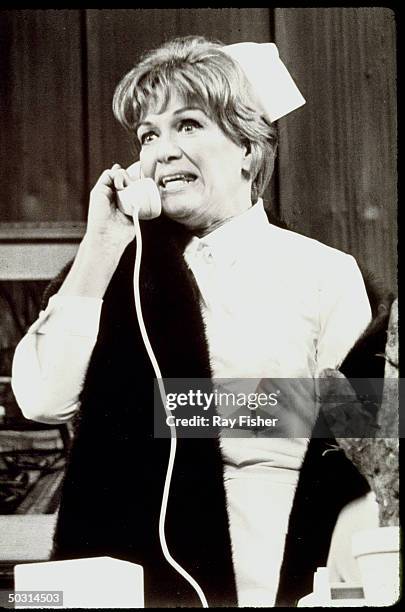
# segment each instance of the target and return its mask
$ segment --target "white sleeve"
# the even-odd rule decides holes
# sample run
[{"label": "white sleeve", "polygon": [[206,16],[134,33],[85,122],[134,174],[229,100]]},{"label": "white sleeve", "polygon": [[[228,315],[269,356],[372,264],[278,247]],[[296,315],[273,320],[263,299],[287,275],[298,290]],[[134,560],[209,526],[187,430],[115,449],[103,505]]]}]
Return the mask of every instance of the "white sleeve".
[{"label": "white sleeve", "polygon": [[56,294],[50,298],[47,308],[40,315],[17,346],[14,357],[12,369],[12,387],[17,401],[25,417],[40,422],[53,424],[67,421],[74,415],[80,405],[78,399],[82,388],[88,365],[97,337],[102,303],[102,299],[76,296],[60,296]]},{"label": "white sleeve", "polygon": [[352,256],[340,253],[340,257],[325,269],[324,281],[320,290],[320,332],[317,348],[317,373],[326,368],[337,369],[371,320],[371,310],[362,275],[356,261]]}]

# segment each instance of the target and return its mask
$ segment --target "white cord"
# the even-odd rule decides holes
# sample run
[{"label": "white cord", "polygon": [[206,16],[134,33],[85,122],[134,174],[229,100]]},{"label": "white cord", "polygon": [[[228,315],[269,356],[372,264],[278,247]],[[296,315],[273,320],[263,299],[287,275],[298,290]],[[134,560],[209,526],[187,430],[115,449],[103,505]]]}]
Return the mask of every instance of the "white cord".
[{"label": "white cord", "polygon": [[[200,586],[191,575],[175,561],[168,550],[165,533],[165,523],[168,499],[176,451],[177,443],[176,430],[175,425],[170,425],[171,437],[169,458],[162,499],[159,521],[159,538],[163,554],[168,563],[194,588],[204,608],[209,608],[208,603],[204,594]],[[143,341],[154,370],[156,378],[158,382],[160,394],[167,417],[170,415],[167,408],[166,399],[166,394],[160,369],[148,337],[143,318],[140,297],[139,282],[142,251],[142,239],[138,216],[138,208],[134,206],[133,216],[137,248],[136,253],[133,280],[135,306],[140,329]]]}]

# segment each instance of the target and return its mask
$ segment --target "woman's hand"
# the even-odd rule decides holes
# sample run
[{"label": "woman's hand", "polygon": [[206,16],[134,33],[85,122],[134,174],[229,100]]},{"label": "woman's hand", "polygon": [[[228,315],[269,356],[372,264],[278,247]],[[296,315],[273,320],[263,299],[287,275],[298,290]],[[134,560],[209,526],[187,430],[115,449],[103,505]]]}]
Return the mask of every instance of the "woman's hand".
[{"label": "woman's hand", "polygon": [[114,164],[111,169],[108,169],[103,172],[96,183],[90,194],[90,198],[86,236],[91,241],[108,249],[117,249],[122,252],[129,243],[134,239],[135,233],[132,219],[121,212],[117,206],[116,196],[116,192],[123,189],[128,186],[131,180],[127,172],[118,164]]},{"label": "woman's hand", "polygon": [[121,257],[126,247],[135,237],[135,231],[132,219],[118,209],[116,201],[116,192],[126,187],[131,180],[126,171],[118,164],[114,164],[112,168],[104,171],[99,178],[91,192],[86,233],[80,245],[72,267],[58,293],[64,295],[102,298],[117,267]]}]

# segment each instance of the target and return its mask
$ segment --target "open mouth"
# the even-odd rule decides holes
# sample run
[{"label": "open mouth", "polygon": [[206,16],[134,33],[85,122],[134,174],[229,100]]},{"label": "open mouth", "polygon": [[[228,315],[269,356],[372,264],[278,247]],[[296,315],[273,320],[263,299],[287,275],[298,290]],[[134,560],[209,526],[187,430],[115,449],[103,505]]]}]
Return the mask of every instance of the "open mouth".
[{"label": "open mouth", "polygon": [[162,177],[159,181],[159,187],[167,191],[173,191],[183,187],[195,181],[197,177],[191,173],[177,173],[175,174],[169,175]]}]

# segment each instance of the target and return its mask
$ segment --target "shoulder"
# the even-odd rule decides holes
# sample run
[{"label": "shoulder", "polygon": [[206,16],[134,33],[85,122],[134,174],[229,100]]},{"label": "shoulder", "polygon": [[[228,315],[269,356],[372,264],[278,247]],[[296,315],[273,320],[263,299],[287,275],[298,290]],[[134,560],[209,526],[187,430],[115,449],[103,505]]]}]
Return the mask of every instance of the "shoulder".
[{"label": "shoulder", "polygon": [[[289,254],[293,258],[301,273],[309,268],[313,275],[317,275],[317,270],[325,282],[336,286],[338,279],[344,282],[351,278],[356,284],[364,282],[365,287],[372,311],[373,317],[379,316],[381,310],[386,313],[387,307],[392,301],[394,296],[385,285],[384,280],[359,263],[353,256],[338,249],[325,244],[317,240],[303,235],[291,229],[286,221],[267,208],[266,213],[268,220],[268,243],[277,244],[278,252],[287,256],[283,259],[288,259]],[[279,261],[284,261],[280,256]],[[308,275],[304,275],[308,280]]]},{"label": "shoulder", "polygon": [[269,222],[267,233],[269,244],[277,252],[280,257],[280,261],[290,262],[299,269],[303,268],[312,270],[314,273],[318,272],[321,276],[330,275],[330,272],[343,274],[357,267],[357,263],[353,256],[333,247],[323,243],[313,238],[308,237],[286,228],[279,227]]}]

